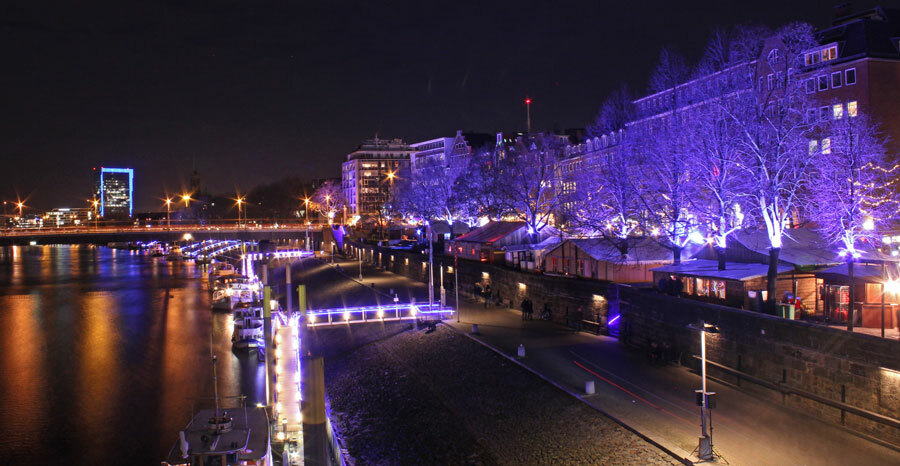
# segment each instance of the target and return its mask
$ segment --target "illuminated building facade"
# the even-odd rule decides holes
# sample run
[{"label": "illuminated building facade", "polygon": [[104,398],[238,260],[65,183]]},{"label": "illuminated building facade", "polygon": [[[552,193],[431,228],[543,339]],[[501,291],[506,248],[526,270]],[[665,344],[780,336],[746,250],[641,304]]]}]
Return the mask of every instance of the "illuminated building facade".
[{"label": "illuminated building facade", "polygon": [[105,218],[120,218],[131,217],[133,213],[133,186],[134,170],[130,168],[113,168],[102,167],[94,169],[94,198],[99,201],[99,216]]},{"label": "illuminated building facade", "polygon": [[56,208],[45,213],[43,220],[44,225],[50,227],[60,227],[86,225],[90,222],[94,220],[94,211],[92,207],[86,208]]},{"label": "illuminated building facade", "polygon": [[378,217],[381,210],[388,201],[395,178],[403,178],[408,176],[410,165],[410,155],[414,150],[401,139],[388,140],[375,138],[364,142],[354,151],[347,155],[347,159],[342,165],[342,188],[347,204],[348,215],[370,218]]}]

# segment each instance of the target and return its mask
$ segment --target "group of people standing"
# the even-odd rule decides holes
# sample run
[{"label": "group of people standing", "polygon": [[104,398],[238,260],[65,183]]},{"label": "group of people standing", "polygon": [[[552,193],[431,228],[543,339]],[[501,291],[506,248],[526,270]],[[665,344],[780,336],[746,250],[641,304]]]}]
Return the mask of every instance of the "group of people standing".
[{"label": "group of people standing", "polygon": [[522,301],[520,306],[522,311],[522,320],[533,320],[533,315],[534,311],[533,302],[526,297]]}]

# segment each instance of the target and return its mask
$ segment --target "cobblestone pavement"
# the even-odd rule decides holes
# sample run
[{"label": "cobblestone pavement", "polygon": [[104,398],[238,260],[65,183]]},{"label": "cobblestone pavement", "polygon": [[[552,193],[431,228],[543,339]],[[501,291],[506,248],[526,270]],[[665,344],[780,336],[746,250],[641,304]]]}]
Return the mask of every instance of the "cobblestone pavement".
[{"label": "cobblestone pavement", "polygon": [[360,348],[356,351],[326,362],[326,379],[333,420],[357,464],[673,464],[672,458],[584,404],[452,329],[439,325],[436,331],[412,330]]}]

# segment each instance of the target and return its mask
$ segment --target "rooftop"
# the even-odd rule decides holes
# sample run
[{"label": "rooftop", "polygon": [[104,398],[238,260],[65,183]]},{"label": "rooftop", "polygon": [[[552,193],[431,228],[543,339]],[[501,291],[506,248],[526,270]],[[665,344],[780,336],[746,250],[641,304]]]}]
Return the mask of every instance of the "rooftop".
[{"label": "rooftop", "polygon": [[497,241],[526,227],[526,222],[514,222],[492,221],[488,223],[456,238],[455,241],[481,243],[492,243]]},{"label": "rooftop", "polygon": [[[650,269],[655,272],[663,272],[690,275],[705,278],[723,279],[744,281],[755,278],[766,276],[768,271],[768,265],[764,264],[726,262],[726,270],[718,270],[718,262],[713,260],[695,259],[677,265],[673,264]],[[791,266],[783,265],[779,265],[777,269],[778,273],[788,272],[792,270]]]}]

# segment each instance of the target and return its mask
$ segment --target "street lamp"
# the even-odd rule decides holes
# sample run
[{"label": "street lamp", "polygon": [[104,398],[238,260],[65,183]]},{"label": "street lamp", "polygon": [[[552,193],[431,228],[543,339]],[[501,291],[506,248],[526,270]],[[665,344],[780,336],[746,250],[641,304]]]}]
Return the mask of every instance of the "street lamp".
[{"label": "street lamp", "polygon": [[238,219],[238,226],[240,229],[242,225],[241,220],[242,205],[244,202],[244,197],[239,196],[236,200],[236,202],[238,209],[239,216]]},{"label": "street lamp", "polygon": [[331,197],[329,193],[325,197],[326,204],[325,205],[326,210],[329,221],[329,225],[333,224],[334,213],[330,202]]},{"label": "street lamp", "polygon": [[167,197],[165,200],[167,217],[167,230],[171,230],[170,219],[170,210],[172,202],[172,198]]},{"label": "street lamp", "polygon": [[385,221],[382,227],[382,239],[385,239],[384,232],[385,234],[385,226],[387,226],[387,230],[389,231],[391,216],[390,204],[393,192],[393,184],[395,176],[396,176],[394,171],[388,171],[387,176],[389,183],[389,189],[387,194],[385,197],[385,206],[384,213]]},{"label": "street lamp", "polygon": [[98,220],[99,214],[98,210],[99,202],[96,198],[92,200],[92,205],[94,209],[95,230],[98,229]]},{"label": "street lamp", "polygon": [[[707,392],[706,357],[706,333],[718,333],[719,329],[714,325],[706,323],[701,321],[699,328],[689,324],[689,328],[700,331],[702,390],[695,391],[697,398],[697,403],[701,409],[701,436],[699,440],[698,451],[698,458],[705,460],[709,460],[713,459],[713,443],[710,399],[715,396],[715,392]],[[709,429],[707,434],[707,422],[709,422]]]},{"label": "street lamp", "polygon": [[310,250],[309,237],[309,228],[310,224],[309,219],[309,205],[310,199],[307,197],[303,199],[305,204],[304,211],[306,219],[306,250],[308,251]]}]

